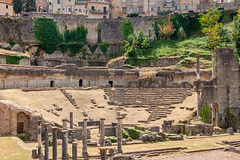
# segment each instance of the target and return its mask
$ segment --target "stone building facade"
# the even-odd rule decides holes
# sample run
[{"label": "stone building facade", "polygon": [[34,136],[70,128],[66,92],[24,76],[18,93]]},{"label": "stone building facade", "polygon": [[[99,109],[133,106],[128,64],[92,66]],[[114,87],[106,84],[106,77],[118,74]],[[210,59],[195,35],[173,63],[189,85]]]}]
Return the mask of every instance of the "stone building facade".
[{"label": "stone building facade", "polygon": [[191,0],[112,0],[111,3],[111,9],[110,14],[112,18],[122,17],[126,17],[128,15],[126,14],[134,13],[138,13],[140,17],[141,16],[155,16],[159,15],[163,11],[173,11],[176,13],[198,12],[200,12],[200,0],[193,1]]},{"label": "stone building facade", "polygon": [[38,120],[42,120],[42,116],[40,114],[33,110],[32,109],[20,106],[10,101],[6,101],[2,100],[0,102],[0,135],[15,135],[28,132],[30,136],[30,140],[37,140],[37,124]]},{"label": "stone building facade", "polygon": [[14,15],[13,6],[11,3],[11,2],[5,0],[1,0],[3,1],[0,1],[0,15],[13,16]]}]

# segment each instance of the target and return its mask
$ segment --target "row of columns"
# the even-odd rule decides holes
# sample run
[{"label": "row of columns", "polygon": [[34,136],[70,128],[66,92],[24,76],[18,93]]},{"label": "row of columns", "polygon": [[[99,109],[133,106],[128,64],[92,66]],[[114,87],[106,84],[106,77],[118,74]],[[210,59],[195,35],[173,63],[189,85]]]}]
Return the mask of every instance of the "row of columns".
[{"label": "row of columns", "polygon": [[[63,160],[67,160],[68,158],[68,136],[67,123],[67,119],[63,119],[62,141],[62,158]],[[100,147],[101,159],[106,159],[106,153],[107,149],[103,147],[105,147],[105,129],[104,118],[100,118],[100,138],[99,143],[100,141]],[[82,138],[82,155],[84,159],[88,159],[89,155],[87,149],[87,119],[84,119],[83,123]],[[117,149],[118,153],[123,153],[122,148],[122,118],[117,118],[118,121],[117,126]],[[44,123],[45,133],[45,153],[44,160],[49,160],[49,125],[48,123]],[[57,160],[57,127],[52,127],[53,140],[52,153],[53,160]],[[38,121],[38,159],[42,160],[43,156],[42,156],[41,135],[42,131],[41,130],[41,121]],[[73,160],[77,160],[77,142],[72,141],[72,158]],[[70,128],[73,128],[73,114],[71,111],[70,116]]]}]

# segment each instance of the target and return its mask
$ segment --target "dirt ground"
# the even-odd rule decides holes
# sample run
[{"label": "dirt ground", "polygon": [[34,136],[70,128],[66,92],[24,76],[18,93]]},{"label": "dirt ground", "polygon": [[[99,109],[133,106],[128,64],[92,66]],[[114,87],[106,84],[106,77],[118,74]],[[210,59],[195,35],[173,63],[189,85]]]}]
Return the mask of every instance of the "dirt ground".
[{"label": "dirt ground", "polygon": [[[75,100],[79,108],[80,109],[76,109],[64,95],[59,89],[55,90],[43,91],[36,91],[24,92],[19,89],[10,89],[6,90],[0,90],[0,100],[10,100],[20,105],[32,108],[42,114],[45,119],[52,121],[61,125],[63,118],[69,118],[69,112],[74,112],[73,117],[74,125],[86,118],[94,120],[99,120],[101,117],[106,119],[105,124],[111,124],[112,122],[116,122],[116,110],[117,106],[112,105],[108,105],[107,100],[104,99],[103,95],[106,95],[102,89],[82,90],[66,90],[68,94],[69,92]],[[189,107],[194,107],[196,110],[196,93],[193,93],[193,95],[188,97],[182,104],[173,105],[177,108],[165,119],[169,119],[177,121],[181,120],[182,121],[189,119],[191,119],[193,111],[189,111],[185,109],[180,109],[180,106]],[[138,121],[147,120],[150,114],[145,109],[147,108],[125,108],[126,110],[120,113],[126,114],[126,118],[123,120],[123,124],[136,124],[141,125]],[[151,123],[150,125],[161,125],[164,119],[162,119]],[[98,106],[104,106],[104,108],[100,108],[94,107],[94,104],[92,104],[91,99],[95,100]],[[52,110],[60,115],[57,116],[50,112],[46,112],[50,109],[54,109]],[[61,111],[56,111],[54,105],[58,107],[64,109]],[[83,116],[83,112],[87,113],[87,117]]]}]

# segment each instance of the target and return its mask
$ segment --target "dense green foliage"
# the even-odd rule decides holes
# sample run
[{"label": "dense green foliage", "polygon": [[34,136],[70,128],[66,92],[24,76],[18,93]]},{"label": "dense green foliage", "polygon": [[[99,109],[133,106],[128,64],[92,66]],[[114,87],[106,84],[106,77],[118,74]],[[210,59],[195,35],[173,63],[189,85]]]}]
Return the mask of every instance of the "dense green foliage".
[{"label": "dense green foliage", "polygon": [[112,44],[108,43],[102,43],[104,44],[100,44],[100,46],[99,46],[101,51],[105,54],[106,54],[107,50],[110,46]]},{"label": "dense green foliage", "polygon": [[219,23],[221,15],[221,12],[217,10],[219,9],[217,8],[213,9],[215,10],[211,10],[205,14],[200,18],[200,22],[202,27],[202,32],[206,34],[208,37],[207,39],[210,45],[209,45],[211,49],[214,49],[219,46],[221,42],[223,42],[225,39],[225,35],[221,33],[223,33],[223,23]]},{"label": "dense green foliage", "polygon": [[181,26],[187,36],[190,36],[197,32],[201,29],[201,25],[199,21],[200,15],[200,13],[188,13],[186,14],[177,14],[173,16],[172,20],[174,27],[176,30],[176,32],[171,36],[174,38],[179,38],[179,33]]},{"label": "dense green foliage", "polygon": [[28,58],[25,56],[11,55],[6,55],[6,64],[19,64],[20,60],[23,58]]},{"label": "dense green foliage", "polygon": [[121,28],[123,35],[127,38],[132,35],[133,35],[134,31],[133,25],[131,21],[129,20],[124,20],[121,26]]},{"label": "dense green foliage", "polygon": [[225,120],[226,124],[225,128],[233,127],[234,131],[236,131],[237,127],[237,116],[233,114],[229,108],[228,106],[226,110],[226,115]]},{"label": "dense green foliage", "polygon": [[125,129],[129,132],[128,133],[131,138],[136,140],[140,138],[140,132],[137,130],[129,128],[127,128]]},{"label": "dense green foliage", "polygon": [[21,13],[23,5],[23,1],[21,0],[12,0],[13,8],[16,14],[17,12],[17,14],[20,13]]},{"label": "dense green foliage", "polygon": [[97,31],[98,33],[97,42],[100,43],[102,42],[101,35],[101,23],[99,23]]},{"label": "dense green foliage", "polygon": [[207,103],[206,103],[205,107],[202,107],[200,111],[200,117],[201,117],[203,122],[205,123],[209,123],[210,125],[211,121],[211,112],[210,108]]},{"label": "dense green foliage", "polygon": [[240,8],[238,11],[238,14],[235,18],[233,22],[233,26],[232,33],[233,37],[232,35],[232,40],[235,42],[236,52],[239,58],[240,56]]},{"label": "dense green foliage", "polygon": [[78,27],[70,31],[67,29],[65,30],[64,35],[65,42],[67,43],[71,42],[86,43],[86,37],[88,33],[88,29],[86,28],[82,25],[80,26],[76,26]]},{"label": "dense green foliage", "polygon": [[145,131],[147,129],[145,127],[135,126],[133,127],[137,130]]},{"label": "dense green foliage", "polygon": [[137,13],[131,13],[126,16],[128,17],[138,17],[139,14]]},{"label": "dense green foliage", "polygon": [[125,41],[125,44],[123,48],[122,47],[123,52],[125,52],[126,57],[131,58],[136,58],[145,53],[143,52],[146,51],[146,50],[149,46],[150,41],[149,40],[147,35],[144,35],[142,31],[140,30],[137,37],[136,35],[133,36],[129,36],[127,41]]},{"label": "dense green foliage", "polygon": [[59,32],[58,27],[57,28],[56,22],[53,21],[53,19],[47,18],[39,18],[35,21],[34,30],[34,36],[41,48],[42,49],[48,53],[50,54],[57,50],[59,44],[63,41],[63,37],[62,36]]}]

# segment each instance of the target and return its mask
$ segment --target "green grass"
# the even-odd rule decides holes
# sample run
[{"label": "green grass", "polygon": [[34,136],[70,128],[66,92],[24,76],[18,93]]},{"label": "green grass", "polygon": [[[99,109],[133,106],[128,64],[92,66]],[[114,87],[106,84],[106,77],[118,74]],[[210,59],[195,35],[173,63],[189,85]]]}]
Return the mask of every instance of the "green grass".
[{"label": "green grass", "polygon": [[211,55],[211,51],[209,50],[207,41],[207,37],[192,37],[190,38],[182,41],[174,40],[167,41],[165,40],[157,40],[153,41],[150,45],[150,49],[144,50],[142,56],[138,58],[156,58],[165,57],[180,56],[184,56],[181,58],[190,57],[195,57],[197,54],[205,56],[209,56]]}]

